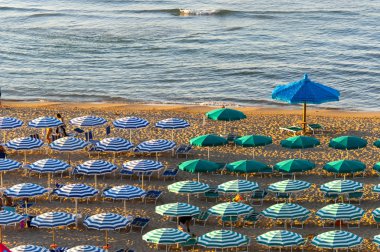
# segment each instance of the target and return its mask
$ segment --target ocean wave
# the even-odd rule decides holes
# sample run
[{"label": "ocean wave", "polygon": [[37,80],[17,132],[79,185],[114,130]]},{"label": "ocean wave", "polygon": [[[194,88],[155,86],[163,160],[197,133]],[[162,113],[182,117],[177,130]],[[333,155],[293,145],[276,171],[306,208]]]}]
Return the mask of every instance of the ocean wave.
[{"label": "ocean wave", "polygon": [[47,11],[43,9],[33,8],[22,8],[18,7],[4,6],[0,6],[0,11]]},{"label": "ocean wave", "polygon": [[49,17],[53,17],[66,16],[65,14],[61,13],[36,13],[38,14],[34,14],[27,16],[30,18],[38,18]]}]

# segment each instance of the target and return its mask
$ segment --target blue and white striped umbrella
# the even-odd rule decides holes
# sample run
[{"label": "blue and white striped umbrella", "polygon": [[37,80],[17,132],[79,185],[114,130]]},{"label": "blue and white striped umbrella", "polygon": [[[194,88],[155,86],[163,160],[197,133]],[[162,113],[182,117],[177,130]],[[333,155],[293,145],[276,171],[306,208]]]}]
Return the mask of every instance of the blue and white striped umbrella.
[{"label": "blue and white striped umbrella", "polygon": [[59,120],[60,119],[54,117],[50,117],[44,116],[45,117],[40,117],[33,120],[28,123],[29,128],[30,127],[37,128],[48,128],[57,127],[63,125],[63,122]]},{"label": "blue and white striped umbrella", "polygon": [[14,212],[3,210],[1,211],[0,212],[0,225],[8,225],[21,222],[24,218],[23,216],[18,214]]},{"label": "blue and white striped umbrella", "polygon": [[356,206],[349,204],[340,203],[336,203],[334,204],[330,204],[320,209],[316,212],[316,216],[320,217],[321,219],[338,220],[354,220],[361,219],[365,213],[364,210]]},{"label": "blue and white striped umbrella", "polygon": [[380,246],[380,235],[375,235],[377,236],[374,236],[373,242],[379,246]]},{"label": "blue and white striped umbrella", "polygon": [[152,160],[148,160],[142,159],[144,160],[134,160],[126,162],[122,165],[123,169],[127,169],[131,171],[138,172],[144,172],[157,171],[165,167],[164,166],[161,162],[154,161]]},{"label": "blue and white striped umbrella", "polygon": [[107,121],[107,120],[101,117],[91,116],[81,116],[83,117],[78,117],[70,120],[69,123],[72,125],[80,127],[92,127],[104,125]]},{"label": "blue and white striped umbrella", "polygon": [[40,173],[52,173],[61,172],[66,170],[71,166],[66,163],[60,160],[56,159],[41,159],[43,160],[39,160],[27,166],[32,171]]},{"label": "blue and white striped umbrella", "polygon": [[58,151],[64,152],[69,151],[73,151],[80,150],[86,147],[89,143],[78,138],[72,137],[64,137],[56,140],[49,145],[51,149]]},{"label": "blue and white striped umbrella", "polygon": [[92,229],[101,230],[115,230],[124,228],[132,222],[131,218],[112,213],[103,213],[99,214],[93,215],[84,220],[83,224],[88,228]]},{"label": "blue and white striped umbrella", "polygon": [[130,150],[132,147],[133,149],[133,144],[129,141],[123,138],[117,137],[113,138],[106,138],[102,140],[96,144],[97,149],[107,152],[122,152]]},{"label": "blue and white striped umbrella", "polygon": [[11,140],[10,141],[6,143],[6,147],[11,149],[18,150],[29,150],[41,147],[43,145],[43,141],[40,140],[35,138],[29,137],[21,137],[23,138],[18,138]]},{"label": "blue and white striped umbrella", "polygon": [[197,215],[201,212],[200,211],[199,207],[194,206],[186,203],[168,203],[170,204],[159,205],[161,206],[156,206],[155,211],[157,213],[164,216],[176,217],[185,216],[193,216]]},{"label": "blue and white striped umbrella", "polygon": [[19,162],[9,159],[0,159],[0,171],[8,171],[20,168],[22,164]]},{"label": "blue and white striped umbrella", "polygon": [[224,202],[226,203],[221,203],[214,206],[209,209],[208,212],[213,215],[222,216],[235,216],[246,215],[252,212],[253,208],[249,205],[243,203],[233,202]]},{"label": "blue and white striped umbrella", "polygon": [[192,237],[187,233],[183,232],[178,229],[174,228],[159,228],[161,229],[156,229],[148,232],[142,236],[143,240],[149,243],[153,243],[157,244],[168,245],[182,243],[186,242]]},{"label": "blue and white striped umbrella", "polygon": [[96,175],[110,173],[117,169],[117,166],[107,161],[101,160],[89,160],[79,165],[75,168],[78,173],[81,174],[92,175]]},{"label": "blue and white striped umbrella", "polygon": [[363,189],[363,184],[355,181],[349,180],[335,180],[321,185],[320,189],[322,192],[331,193],[341,194],[346,193],[358,191]]},{"label": "blue and white striped umbrella", "polygon": [[140,143],[136,148],[139,152],[148,152],[152,153],[156,152],[163,152],[171,150],[176,146],[175,142],[169,140],[161,139],[153,139],[155,140],[151,140]]},{"label": "blue and white striped umbrella", "polygon": [[363,242],[363,238],[360,237],[352,233],[344,231],[332,230],[334,231],[325,232],[314,237],[311,242],[314,246],[321,248],[335,249],[339,249],[355,247],[359,245]]},{"label": "blue and white striped umbrella", "polygon": [[9,130],[17,128],[22,126],[23,124],[24,123],[20,120],[16,118],[8,117],[0,117],[0,130]]},{"label": "blue and white striped umbrella", "polygon": [[123,200],[124,206],[124,211],[125,215],[127,213],[126,200],[130,200],[144,197],[146,193],[145,191],[138,187],[127,185],[124,185],[120,186],[116,186],[109,189],[103,192],[103,196],[106,198],[116,199],[117,200]]},{"label": "blue and white striped umbrella", "polygon": [[77,246],[69,249],[65,252],[106,252],[106,250],[104,250],[98,247],[87,245],[79,245],[81,246]]},{"label": "blue and white striped umbrella", "polygon": [[137,117],[123,117],[125,118],[120,118],[114,121],[113,124],[116,128],[129,129],[136,129],[148,127],[149,123],[147,120]]},{"label": "blue and white striped umbrella", "polygon": [[372,192],[379,193],[380,193],[380,184],[379,184],[375,186],[374,186],[372,190],[374,191]]},{"label": "blue and white striped umbrella", "polygon": [[22,246],[18,246],[11,249],[12,252],[50,252],[50,250],[43,247],[38,246],[34,245],[20,245]]},{"label": "blue and white striped umbrella", "polygon": [[182,119],[178,118],[167,118],[156,123],[155,125],[157,128],[166,129],[170,129],[172,130],[177,129],[181,129],[185,128],[190,127],[190,124],[186,121]]},{"label": "blue and white striped umbrella", "polygon": [[253,182],[246,180],[233,180],[220,184],[218,187],[218,191],[220,191],[226,193],[246,193],[254,191],[259,189],[259,185],[255,182]]},{"label": "blue and white striped umbrella", "polygon": [[215,230],[198,237],[197,242],[198,245],[209,248],[237,248],[243,246],[248,246],[249,242],[249,238],[246,236],[236,232],[228,230]]},{"label": "blue and white striped umbrella", "polygon": [[262,215],[268,218],[281,220],[288,219],[298,219],[310,215],[310,211],[307,209],[297,204],[289,203],[280,203],[271,206],[261,212]]},{"label": "blue and white striped umbrella", "polygon": [[13,186],[9,188],[4,191],[4,194],[9,197],[20,198],[25,198],[39,196],[44,194],[48,192],[47,190],[39,185],[31,183],[22,183]]},{"label": "blue and white striped umbrella", "polygon": [[280,181],[272,184],[268,187],[268,191],[275,192],[283,192],[281,193],[296,192],[301,191],[310,188],[311,184],[307,182],[298,180],[283,180],[285,181]]},{"label": "blue and white striped umbrella", "polygon": [[34,226],[40,228],[52,228],[64,226],[67,226],[75,223],[75,216],[71,214],[62,212],[48,212],[37,216],[31,220],[31,226]]},{"label": "blue and white striped umbrella", "polygon": [[296,233],[285,230],[274,230],[265,233],[261,235],[256,238],[258,243],[264,245],[268,247],[284,247],[295,246],[304,244],[304,238],[300,235]]},{"label": "blue and white striped umbrella", "polygon": [[377,209],[373,210],[372,215],[373,215],[377,218],[380,218],[380,208],[375,208]]}]

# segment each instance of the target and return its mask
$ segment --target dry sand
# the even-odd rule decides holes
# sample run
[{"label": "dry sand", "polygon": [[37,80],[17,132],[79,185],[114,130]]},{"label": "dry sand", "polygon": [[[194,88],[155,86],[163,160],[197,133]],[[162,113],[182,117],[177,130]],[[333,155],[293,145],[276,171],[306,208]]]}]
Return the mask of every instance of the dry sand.
[{"label": "dry sand", "polygon": [[[350,158],[359,159],[367,164],[366,177],[354,179],[365,184],[365,197],[360,205],[366,212],[359,229],[348,230],[365,238],[365,251],[375,251],[376,247],[368,241],[380,233],[371,217],[372,210],[379,207],[378,196],[371,192],[371,187],[379,182],[379,177],[371,168],[379,160],[378,155],[380,150],[371,145],[379,136],[380,113],[360,112],[348,112],[336,110],[331,111],[311,109],[308,113],[308,122],[318,122],[326,127],[325,134],[318,136],[322,145],[311,150],[305,150],[303,156],[317,164],[317,168],[306,174],[298,175],[297,179],[304,180],[313,183],[312,188],[300,196],[297,202],[312,211],[312,216],[303,230],[292,230],[305,236],[318,234],[328,230],[322,228],[322,223],[313,213],[326,204],[318,189],[319,185],[334,179],[333,175],[323,172],[321,168],[326,162],[339,159],[346,153],[328,148],[329,138],[344,135],[356,135],[367,139],[369,143],[368,147],[357,151],[350,151]],[[207,133],[224,133],[224,123],[207,120],[206,126],[202,126],[203,113],[213,108],[204,106],[162,105],[84,103],[32,102],[3,101],[1,116],[17,117],[25,122],[40,116],[53,116],[58,112],[62,114],[67,122],[72,118],[85,115],[96,115],[104,117],[111,122],[115,119],[126,116],[138,116],[149,120],[152,125],[159,120],[171,117],[180,117],[190,122],[192,127],[176,132],[175,142],[187,144],[190,138]],[[237,108],[246,113],[248,118],[242,121],[228,123],[228,127],[234,127],[239,135],[258,134],[272,136],[274,144],[263,148],[257,148],[256,159],[272,165],[282,160],[299,157],[299,152],[285,149],[279,146],[279,141],[291,135],[279,131],[280,126],[292,125],[301,119],[301,110],[250,108]],[[84,229],[84,226],[59,229],[57,233],[57,242],[59,246],[69,247],[85,244],[100,246],[104,245],[104,232]],[[48,247],[51,243],[51,231],[46,229],[24,229],[7,227],[4,238],[5,244],[11,248],[23,244],[33,244]],[[155,205],[151,203],[145,205],[138,200],[127,203],[129,215],[150,217],[152,221],[144,232],[162,227],[176,227],[175,223],[169,222],[166,218],[154,213]],[[155,251],[143,241],[139,232],[110,231],[110,251],[128,246],[140,251]],[[212,148],[210,160],[220,162],[230,162],[243,159],[251,159],[251,150],[230,145]],[[79,212],[89,215],[104,212],[113,212],[123,214],[123,202],[103,201],[99,199],[88,204],[84,201],[79,204]],[[56,199],[51,202],[41,197],[29,212],[34,215],[50,211],[62,211],[73,212],[74,203],[68,200],[60,201]],[[46,175],[33,174],[29,177],[19,170],[6,173],[4,179],[5,187],[24,182],[31,182],[46,186],[47,180]],[[167,186],[173,181],[164,181],[153,176],[146,188],[161,190],[165,192],[157,205],[180,201],[186,202],[187,198],[183,195],[178,196],[167,191]],[[132,141],[137,144],[142,141],[157,138],[171,138],[171,132],[157,129],[152,126],[134,133]],[[273,221],[263,218],[255,228],[236,227],[235,231],[254,237],[276,228]],[[104,180],[99,178],[100,187],[127,184],[139,186],[140,182],[136,179],[130,180],[119,176],[107,175]],[[236,175],[227,174],[222,175],[201,174],[201,181],[214,186],[229,180],[236,179]],[[28,155],[28,162],[50,157],[66,160],[66,155],[54,152],[49,154],[45,151],[34,151]],[[198,235],[221,228],[216,219],[211,218],[206,226],[191,226],[192,232]],[[274,182],[282,180],[281,175],[275,174],[271,176],[250,176],[249,180],[257,182],[263,188]],[[59,183],[72,183],[79,182],[94,186],[93,177],[86,177],[82,180],[70,178],[67,173],[63,178],[57,175],[53,178]],[[7,139],[30,135],[41,131],[26,127],[8,132]],[[168,155],[163,155],[158,158],[168,167],[175,167],[186,159],[183,158],[172,158]],[[215,204],[192,196],[191,203],[206,210]],[[73,155],[74,165],[89,159],[87,152],[79,152]],[[180,171],[176,181],[196,179],[196,175]],[[116,162],[119,166],[126,160],[137,159],[128,153],[118,155]],[[276,202],[272,196],[266,199],[263,206],[254,208],[260,212]],[[207,158],[207,150],[196,148],[194,154],[194,158]],[[113,129],[111,136],[129,137],[128,131]],[[9,158],[23,161],[22,153],[10,152]],[[267,251],[253,240],[251,251]],[[97,130],[96,137],[103,138],[106,131],[102,128]],[[112,154],[101,154],[100,158],[111,161]],[[314,251],[316,247],[308,246],[305,251]],[[74,127],[68,126],[69,133]],[[91,158],[98,158],[95,154]]]}]

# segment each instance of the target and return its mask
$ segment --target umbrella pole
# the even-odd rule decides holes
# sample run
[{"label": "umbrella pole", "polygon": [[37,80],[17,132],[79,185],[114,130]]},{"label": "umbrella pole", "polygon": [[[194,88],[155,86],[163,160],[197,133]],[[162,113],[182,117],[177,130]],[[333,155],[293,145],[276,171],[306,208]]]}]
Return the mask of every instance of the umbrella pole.
[{"label": "umbrella pole", "polygon": [[71,165],[70,152],[68,152],[68,164]]},{"label": "umbrella pole", "polygon": [[208,146],[208,160],[210,160],[210,148]]},{"label": "umbrella pole", "polygon": [[130,132],[129,137],[130,143],[131,141],[132,133],[132,129],[130,129],[129,134]]},{"label": "umbrella pole", "polygon": [[[106,246],[108,249],[108,230],[105,230],[105,236]],[[107,251],[108,251],[108,250],[107,249]]]},{"label": "umbrella pole", "polygon": [[142,189],[144,189],[144,174],[142,171],[141,175],[142,179]]},{"label": "umbrella pole", "polygon": [[26,199],[25,201],[25,212],[27,215],[28,211],[28,204]]},{"label": "umbrella pole", "polygon": [[26,165],[26,150],[24,150],[24,165]]},{"label": "umbrella pole", "polygon": [[198,171],[198,182],[200,182],[200,173]]},{"label": "umbrella pole", "polygon": [[188,200],[188,205],[190,202],[190,194],[188,192],[188,198],[187,196]]},{"label": "umbrella pole", "polygon": [[1,245],[3,243],[3,239],[2,228],[2,224],[0,227],[0,239],[1,243],[0,241]]},{"label": "umbrella pole", "polygon": [[49,189],[50,187],[50,183],[51,179],[50,178],[51,174],[49,172],[48,174],[48,179],[47,184]]},{"label": "umbrella pole", "polygon": [[123,200],[124,206],[124,214],[127,215],[127,209],[126,204],[126,200]]},{"label": "umbrella pole", "polygon": [[303,121],[302,123],[303,131],[304,136],[306,132],[306,102],[304,102],[303,105]]},{"label": "umbrella pole", "polygon": [[3,189],[3,171],[1,171],[0,174],[1,189],[2,187]]},{"label": "umbrella pole", "polygon": [[95,189],[97,189],[97,177],[96,173],[94,177],[95,183]]},{"label": "umbrella pole", "polygon": [[52,228],[53,233],[52,236],[53,244],[55,247],[55,230],[56,229]]},{"label": "umbrella pole", "polygon": [[252,152],[252,156],[254,160],[255,158],[255,148],[253,148]]}]

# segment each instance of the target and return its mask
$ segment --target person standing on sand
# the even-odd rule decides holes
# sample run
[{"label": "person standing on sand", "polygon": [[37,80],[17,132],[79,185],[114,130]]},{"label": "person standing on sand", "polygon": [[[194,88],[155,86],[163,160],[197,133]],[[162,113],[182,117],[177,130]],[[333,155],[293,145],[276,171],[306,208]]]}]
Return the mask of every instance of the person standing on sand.
[{"label": "person standing on sand", "polygon": [[48,128],[46,134],[46,140],[48,143],[49,145],[52,141],[52,137],[51,137],[53,129],[52,131],[52,128]]},{"label": "person standing on sand", "polygon": [[65,131],[66,126],[64,120],[64,119],[61,115],[60,113],[57,113],[56,117],[64,124],[60,126],[58,128],[57,126],[56,133],[61,135],[61,137],[65,137],[67,136],[66,129]]}]

